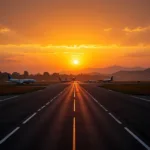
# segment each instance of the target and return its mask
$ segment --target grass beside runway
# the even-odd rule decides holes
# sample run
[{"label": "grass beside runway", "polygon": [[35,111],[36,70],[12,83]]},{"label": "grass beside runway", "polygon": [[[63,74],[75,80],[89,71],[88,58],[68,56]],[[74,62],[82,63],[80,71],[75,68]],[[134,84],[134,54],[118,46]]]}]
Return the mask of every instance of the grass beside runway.
[{"label": "grass beside runway", "polygon": [[5,84],[7,85],[0,85],[0,96],[9,95],[13,95],[22,94],[35,91],[44,89],[46,86],[47,85],[11,85]]},{"label": "grass beside runway", "polygon": [[120,84],[111,83],[109,84],[104,84],[99,86],[101,87],[112,90],[119,92],[125,93],[126,94],[141,95],[150,95],[150,83],[139,83],[135,84],[137,83],[133,84],[132,83],[130,84],[131,83],[125,84],[126,83]]}]

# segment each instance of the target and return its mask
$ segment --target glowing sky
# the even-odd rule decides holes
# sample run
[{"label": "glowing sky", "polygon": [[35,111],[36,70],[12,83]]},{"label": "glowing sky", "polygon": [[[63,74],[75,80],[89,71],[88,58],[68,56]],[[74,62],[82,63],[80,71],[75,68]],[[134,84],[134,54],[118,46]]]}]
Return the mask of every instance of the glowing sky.
[{"label": "glowing sky", "polygon": [[[104,67],[114,65],[131,66],[137,66],[150,67],[150,18],[149,16],[150,12],[150,0],[0,0],[0,70],[10,72],[17,71],[21,72],[28,69],[31,72],[40,72],[47,71],[51,72],[72,69],[78,69],[90,67]],[[73,65],[72,61],[77,59],[80,63],[77,65]]]}]

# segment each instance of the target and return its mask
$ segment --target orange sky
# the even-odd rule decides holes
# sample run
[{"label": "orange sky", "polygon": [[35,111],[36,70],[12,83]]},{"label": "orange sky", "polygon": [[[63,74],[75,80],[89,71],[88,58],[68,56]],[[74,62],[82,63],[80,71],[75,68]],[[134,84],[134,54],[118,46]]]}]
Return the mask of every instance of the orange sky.
[{"label": "orange sky", "polygon": [[[37,72],[50,71],[48,72],[67,70],[79,70],[83,68],[94,67],[103,67],[115,65],[128,66],[137,66],[150,67],[150,20],[149,16],[150,12],[149,8],[150,4],[150,0],[71,0],[28,0],[24,1],[20,0],[1,0],[0,3],[0,70],[3,71],[13,72],[14,71],[23,72],[24,70],[28,70],[33,73]],[[79,60],[79,64],[74,66],[72,62],[76,59]]]}]

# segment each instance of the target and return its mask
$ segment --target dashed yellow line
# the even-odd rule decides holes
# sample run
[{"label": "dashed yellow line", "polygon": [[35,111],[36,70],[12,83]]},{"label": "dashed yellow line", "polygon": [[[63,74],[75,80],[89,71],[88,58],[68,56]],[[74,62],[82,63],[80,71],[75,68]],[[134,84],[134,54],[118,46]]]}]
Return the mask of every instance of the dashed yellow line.
[{"label": "dashed yellow line", "polygon": [[75,103],[75,98],[74,101],[74,107],[73,111],[75,112],[76,108]]}]

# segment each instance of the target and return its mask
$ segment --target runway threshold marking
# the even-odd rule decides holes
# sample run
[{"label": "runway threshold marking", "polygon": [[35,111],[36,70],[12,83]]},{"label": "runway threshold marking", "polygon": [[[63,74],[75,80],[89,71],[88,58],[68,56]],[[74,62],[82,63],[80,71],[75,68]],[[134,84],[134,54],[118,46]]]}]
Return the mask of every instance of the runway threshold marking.
[{"label": "runway threshold marking", "polygon": [[14,130],[7,135],[1,140],[0,139],[0,144],[4,143],[4,142],[9,138],[16,132],[20,129],[20,127],[16,127]]},{"label": "runway threshold marking", "polygon": [[[124,129],[135,139],[144,147],[148,150],[150,150],[150,147],[143,141],[130,130],[129,128],[125,127],[124,126],[121,121],[120,121],[113,115],[109,112],[107,113],[117,122],[121,125],[123,125]],[[98,106],[104,106],[100,104],[92,95],[83,88],[88,95],[90,95],[91,98],[98,104],[100,105]]]},{"label": "runway threshold marking", "polygon": [[18,95],[16,96],[11,97],[1,100],[0,101],[1,102],[5,101],[19,97]]},{"label": "runway threshold marking", "polygon": [[72,150],[76,150],[76,121],[74,116],[73,121],[73,143]]}]

